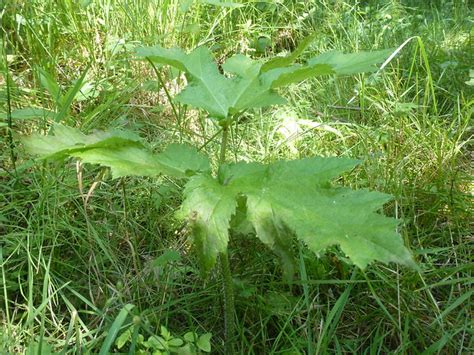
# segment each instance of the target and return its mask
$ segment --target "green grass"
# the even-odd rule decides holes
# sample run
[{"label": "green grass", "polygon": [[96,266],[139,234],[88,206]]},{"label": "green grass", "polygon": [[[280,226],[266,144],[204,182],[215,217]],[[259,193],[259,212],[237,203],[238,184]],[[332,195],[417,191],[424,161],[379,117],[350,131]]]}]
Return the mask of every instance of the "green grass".
[{"label": "green grass", "polygon": [[[190,49],[200,44],[211,46],[220,60],[236,52],[263,58],[293,49],[299,40],[315,30],[316,38],[307,56],[337,48],[346,51],[395,48],[413,37],[380,73],[352,78],[307,81],[285,93],[290,105],[248,113],[247,123],[234,126],[245,138],[238,140],[231,134],[229,158],[268,161],[316,155],[341,155],[362,158],[363,165],[341,179],[344,184],[389,192],[397,198],[386,206],[386,213],[404,219],[400,230],[420,266],[419,272],[375,263],[363,272],[338,259],[341,251],[334,249],[316,258],[301,245],[298,275],[291,286],[283,281],[281,271],[271,252],[257,241],[237,236],[230,243],[240,244],[231,255],[235,284],[239,351],[243,353],[427,353],[469,353],[474,351],[472,332],[472,115],[474,103],[473,88],[465,84],[474,61],[473,32],[474,14],[467,1],[444,2],[394,1],[291,1],[257,2],[235,9],[196,4],[184,13],[176,0],[121,1],[99,0],[82,7],[70,0],[1,2],[2,56],[0,83],[0,124],[8,122],[8,103],[13,110],[30,107],[65,111],[62,122],[88,130],[113,126],[139,131],[155,149],[179,139],[202,147],[216,132],[216,128],[200,113],[178,106],[178,122],[151,67],[132,59],[133,48],[139,44],[179,45]],[[223,353],[222,292],[217,273],[202,281],[187,239],[187,229],[173,217],[179,202],[180,183],[165,178],[112,180],[107,172],[95,167],[69,164],[33,164],[15,137],[48,128],[52,117],[38,116],[12,120],[12,131],[0,125],[0,261],[1,270],[0,313],[0,347],[2,353],[47,353],[48,348],[65,353],[93,353],[101,350],[114,322],[127,304],[135,305],[122,325],[132,325],[132,315],[140,315],[140,335],[159,334],[161,324],[179,337],[188,331],[211,332],[213,351]],[[90,90],[83,89],[85,99],[60,104],[41,79],[41,67],[66,93],[82,75]],[[183,79],[166,70],[161,73],[171,93],[176,92]],[[168,250],[177,250],[181,259],[166,263],[154,262]],[[212,153],[220,142],[212,140],[203,149]],[[7,89],[7,72],[11,79]]]}]

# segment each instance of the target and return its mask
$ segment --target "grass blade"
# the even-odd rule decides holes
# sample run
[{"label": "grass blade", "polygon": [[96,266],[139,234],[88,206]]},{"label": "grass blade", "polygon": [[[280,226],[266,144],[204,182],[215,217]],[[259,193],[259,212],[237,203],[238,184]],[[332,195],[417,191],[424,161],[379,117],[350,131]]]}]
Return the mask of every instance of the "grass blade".
[{"label": "grass blade", "polygon": [[115,339],[119,332],[123,324],[129,315],[130,311],[135,307],[131,304],[127,304],[119,313],[110,328],[107,336],[100,350],[99,355],[105,355],[109,354],[111,349],[113,346]]}]

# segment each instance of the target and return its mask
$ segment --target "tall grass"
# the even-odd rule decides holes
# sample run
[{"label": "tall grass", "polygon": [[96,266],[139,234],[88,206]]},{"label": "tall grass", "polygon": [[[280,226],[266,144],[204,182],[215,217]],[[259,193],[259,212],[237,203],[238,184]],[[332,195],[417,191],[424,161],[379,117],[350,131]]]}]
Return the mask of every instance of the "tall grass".
[{"label": "tall grass", "polygon": [[[293,1],[253,2],[238,8],[211,6],[197,1],[187,9],[177,0],[119,1],[21,0],[0,4],[2,33],[1,95],[0,248],[1,283],[0,302],[0,349],[6,353],[47,353],[48,349],[64,353],[99,352],[119,323],[118,334],[133,322],[131,317],[140,315],[140,334],[158,334],[161,324],[178,336],[188,331],[212,332],[213,352],[223,352],[219,282],[212,276],[203,282],[189,248],[185,228],[174,219],[181,183],[160,178],[111,180],[107,172],[90,166],[54,164],[35,167],[16,139],[11,147],[9,136],[47,129],[52,119],[47,113],[18,117],[14,111],[28,107],[61,110],[41,74],[43,70],[65,93],[85,72],[84,85],[68,107],[64,122],[87,130],[112,126],[138,130],[154,148],[177,138],[202,146],[217,130],[202,114],[179,107],[179,123],[154,72],[131,58],[134,46],[141,44],[179,45],[188,48],[203,44],[212,47],[219,61],[237,51],[260,58],[290,52],[302,37],[314,31],[317,36],[307,56],[333,49],[348,51],[395,48],[413,37],[381,72],[354,78],[311,79],[286,93],[290,106],[248,113],[247,124],[232,127],[242,132],[243,140],[231,139],[230,148],[235,159],[272,160],[314,155],[345,155],[364,159],[364,165],[342,178],[344,184],[386,191],[396,197],[385,211],[404,220],[400,230],[420,265],[418,272],[377,264],[357,273],[336,248],[316,259],[300,245],[299,275],[292,286],[285,283],[271,253],[257,241],[237,237],[231,242],[245,245],[232,254],[240,348],[242,353],[471,353],[474,349],[470,319],[472,311],[472,133],[473,91],[466,83],[474,58],[472,31],[474,15],[468,1],[440,2],[398,1]],[[160,72],[170,92],[178,91],[182,78],[164,69]],[[171,249],[182,257],[168,263],[158,258]],[[119,318],[128,303],[135,305],[129,317]],[[5,126],[9,104],[13,113],[11,129]],[[211,141],[202,149],[211,151],[217,142]]]}]

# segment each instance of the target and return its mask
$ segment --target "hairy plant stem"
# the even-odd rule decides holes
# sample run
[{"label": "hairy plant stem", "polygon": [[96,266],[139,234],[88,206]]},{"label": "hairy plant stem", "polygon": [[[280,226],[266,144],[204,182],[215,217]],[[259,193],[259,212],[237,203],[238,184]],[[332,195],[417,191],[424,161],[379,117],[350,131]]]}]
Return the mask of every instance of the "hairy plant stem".
[{"label": "hairy plant stem", "polygon": [[[233,341],[235,328],[234,316],[235,312],[233,283],[228,253],[219,253],[220,266],[223,280],[224,302],[224,315],[225,337],[225,354],[233,354],[234,352]],[[219,160],[219,166],[226,162],[225,161],[228,140],[229,124],[225,123],[222,130],[222,137]]]},{"label": "hairy plant stem", "polygon": [[234,349],[233,345],[234,341],[235,326],[234,315],[235,313],[234,296],[232,274],[230,268],[230,264],[229,260],[228,253],[220,253],[219,257],[223,281],[224,297],[224,316],[225,338],[225,354],[234,354]]},{"label": "hairy plant stem", "polygon": [[223,126],[222,131],[222,137],[220,149],[219,161],[219,165],[221,165],[225,163],[225,159],[227,147],[229,130],[229,124],[227,123]]}]

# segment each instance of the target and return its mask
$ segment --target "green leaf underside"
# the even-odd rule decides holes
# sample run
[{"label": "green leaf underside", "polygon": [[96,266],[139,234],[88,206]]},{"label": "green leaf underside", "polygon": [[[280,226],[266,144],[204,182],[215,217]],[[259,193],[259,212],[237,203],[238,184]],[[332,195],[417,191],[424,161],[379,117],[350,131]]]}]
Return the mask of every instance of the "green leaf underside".
[{"label": "green leaf underside", "polygon": [[169,65],[189,74],[190,83],[177,95],[176,100],[182,103],[206,110],[213,117],[221,120],[250,108],[261,107],[285,103],[285,100],[274,91],[276,88],[299,82],[312,77],[331,74],[352,74],[362,72],[370,72],[376,69],[375,65],[386,59],[391,51],[362,52],[349,54],[343,54],[337,51],[325,53],[308,61],[308,64],[292,64],[311,43],[311,36],[302,41],[299,47],[287,57],[275,58],[266,63],[238,54],[231,57],[221,67],[227,72],[227,76],[220,73],[210,50],[204,47],[199,47],[187,54],[179,48],[166,49],[159,46],[151,47],[142,47],[137,49],[137,57],[146,58],[160,65]]},{"label": "green leaf underside", "polygon": [[176,177],[186,177],[200,171],[210,171],[210,164],[208,158],[198,153],[195,148],[186,145],[176,144],[171,144],[162,153],[152,154],[142,143],[140,137],[131,132],[115,130],[105,132],[98,131],[86,136],[78,129],[56,124],[54,128],[54,135],[43,135],[35,134],[22,140],[25,147],[30,153],[39,155],[44,159],[63,159],[69,157],[81,158],[85,163],[99,164],[106,167],[110,167],[114,178],[125,176],[153,176],[164,174]]},{"label": "green leaf underside", "polygon": [[290,237],[294,234],[306,243],[309,248],[316,253],[321,253],[330,246],[337,245],[359,268],[365,268],[371,261],[394,262],[414,266],[413,260],[396,231],[397,223],[395,219],[386,217],[376,212],[392,197],[385,194],[363,190],[356,191],[343,187],[331,187],[330,181],[343,172],[352,169],[358,162],[352,159],[338,158],[310,158],[296,161],[283,161],[268,165],[240,163],[222,166],[218,179],[207,176],[194,177],[189,181],[185,191],[185,201],[180,215],[188,217],[193,227],[195,242],[204,261],[203,266],[208,271],[214,264],[218,252],[224,252],[227,248],[229,224],[236,207],[237,198],[242,195],[246,197],[247,218],[254,228],[258,237],[284,259],[284,265],[289,266],[292,258]]},{"label": "green leaf underside", "polygon": [[324,75],[333,74],[334,72],[331,66],[324,64],[316,64],[312,65],[307,65],[303,66],[295,65],[289,67],[274,69],[271,70],[262,75],[263,82],[268,82],[271,87],[275,88],[291,84],[300,82],[309,78]]},{"label": "green leaf underside", "polygon": [[385,61],[394,51],[390,49],[383,50],[368,52],[361,52],[345,54],[339,51],[332,51],[324,53],[308,61],[308,65],[323,64],[330,65],[337,75],[348,75],[366,72],[372,72],[378,69],[376,65]]},{"label": "green leaf underside", "polygon": [[116,147],[113,149],[106,149],[99,148],[73,152],[70,155],[74,157],[79,158],[86,163],[97,164],[102,166],[111,168],[113,178],[117,178],[125,176],[155,176],[159,174],[164,173],[166,169],[162,166],[156,156],[141,148],[133,147],[127,146],[129,147]]},{"label": "green leaf underside", "polygon": [[156,155],[160,163],[166,170],[164,173],[168,175],[182,177],[189,176],[197,172],[203,172],[210,171],[210,162],[207,156],[201,154],[193,147],[188,145],[175,143],[168,145],[164,151]]},{"label": "green leaf underside", "polygon": [[40,156],[45,159],[63,159],[70,155],[70,153],[87,149],[105,147],[111,147],[124,145],[141,146],[140,138],[134,134],[130,132],[115,130],[111,130],[107,132],[99,131],[89,135],[85,135],[78,129],[58,124],[53,125],[54,135],[46,135],[35,134],[21,139],[27,151]]}]

